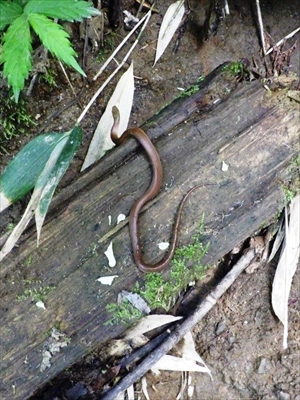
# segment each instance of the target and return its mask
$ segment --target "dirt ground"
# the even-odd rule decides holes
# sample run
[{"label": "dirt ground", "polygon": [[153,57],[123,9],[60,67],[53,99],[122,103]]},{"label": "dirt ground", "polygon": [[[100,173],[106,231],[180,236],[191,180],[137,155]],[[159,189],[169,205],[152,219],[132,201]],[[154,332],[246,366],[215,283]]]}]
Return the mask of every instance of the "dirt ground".
[{"label": "dirt ground", "polygon": [[[290,298],[289,347],[285,352],[282,348],[283,328],[272,312],[270,302],[272,281],[276,265],[269,265],[251,275],[243,274],[208,315],[193,331],[198,352],[212,371],[213,381],[206,375],[193,374],[194,392],[192,399],[215,400],[231,399],[300,400],[300,303],[299,299],[300,269],[296,272]],[[203,26],[205,18],[205,1],[190,1],[191,10],[179,36],[175,37],[157,65],[153,68],[154,53],[158,29],[164,14],[171,1],[158,0],[155,5],[161,13],[154,14],[133,58],[136,83],[131,125],[140,125],[180,93],[181,88],[186,89],[201,76],[206,74],[225,61],[247,59],[253,69],[253,59],[261,68],[260,47],[255,6],[255,1],[229,1],[230,15],[221,21],[216,31],[205,41],[203,37]],[[95,83],[92,78],[101,65],[97,51],[92,51],[92,41],[89,41],[86,62],[87,81],[83,81],[71,71],[70,77],[79,100],[56,118],[51,118],[52,113],[62,109],[74,96],[57,64],[51,60],[51,66],[56,72],[57,86],[52,88],[42,81],[34,87],[30,96],[27,100],[29,113],[38,122],[30,134],[19,137],[7,146],[8,153],[1,156],[0,171],[26,142],[50,120],[45,131],[65,131],[69,129],[81,112],[80,107],[86,104],[115,66],[110,67]],[[299,26],[300,18],[300,0],[288,1],[269,0],[262,3],[262,14],[266,30],[276,42]],[[74,369],[64,373],[31,400],[71,399],[65,392],[84,377],[86,365],[90,369],[101,368],[96,349],[93,356]],[[75,161],[63,180],[61,187],[65,186],[77,176],[94,130],[115,85],[115,80],[92,108],[87,118],[83,121],[84,139]],[[147,373],[149,395],[151,400],[157,399],[174,400],[178,394],[181,377],[180,373],[162,373],[159,377]],[[104,33],[104,58],[126,35],[122,25],[114,32],[106,26]],[[6,231],[8,223],[17,221],[27,202],[22,201],[1,215],[0,235]],[[289,70],[300,74],[300,53],[298,47],[292,55]],[[75,47],[82,61],[83,43],[76,25],[72,32]],[[289,49],[300,36],[300,32],[286,42],[285,49]],[[130,0],[124,2],[124,8],[134,13],[136,8]],[[137,395],[143,396],[137,383]],[[80,399],[94,398],[81,396]]]}]

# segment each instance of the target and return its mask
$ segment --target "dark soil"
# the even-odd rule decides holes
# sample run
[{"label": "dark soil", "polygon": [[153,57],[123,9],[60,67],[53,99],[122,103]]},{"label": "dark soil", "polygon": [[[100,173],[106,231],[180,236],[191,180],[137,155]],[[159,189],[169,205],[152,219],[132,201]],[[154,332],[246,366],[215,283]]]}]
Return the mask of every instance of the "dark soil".
[{"label": "dark soil", "polygon": [[[276,266],[269,265],[251,275],[243,275],[207,316],[193,331],[199,353],[212,371],[213,381],[206,375],[193,374],[195,390],[192,399],[259,399],[300,400],[300,332],[299,328],[300,304],[299,300],[300,272],[299,268],[294,279],[291,297],[289,331],[289,349],[282,351],[283,328],[272,313],[270,302],[271,285]],[[246,59],[256,75],[267,76],[262,63],[255,6],[255,1],[229,1],[230,15],[220,22],[216,31],[210,34],[208,40],[204,40],[205,2],[190,1],[192,11],[187,15],[185,24],[155,67],[152,67],[158,29],[164,14],[171,1],[157,0],[156,5],[161,14],[154,14],[137,50],[133,56],[136,84],[134,102],[130,124],[139,126],[179,94],[179,88],[187,88],[201,76],[206,74],[225,61]],[[93,52],[91,40],[85,60],[85,68],[88,78],[84,80],[70,70],[68,72],[75,90],[74,95],[55,60],[50,60],[50,66],[55,72],[56,87],[51,87],[41,78],[26,100],[28,112],[37,124],[31,131],[16,138],[12,141],[4,143],[7,154],[1,155],[0,172],[24,145],[41,130],[58,132],[70,129],[93,94],[113,69],[112,65],[95,83],[92,79],[102,64],[98,52]],[[300,25],[300,0],[288,1],[269,0],[261,4],[265,28],[276,43]],[[31,400],[69,399],[65,392],[79,382],[88,380],[87,375],[103,368],[96,350],[93,354],[70,371],[66,371],[47,387]],[[63,179],[61,187],[66,186],[77,177],[94,130],[116,83],[115,80],[96,102],[83,122],[84,137],[82,145],[71,167]],[[179,391],[180,373],[163,373],[159,376],[147,375],[150,399],[175,399]],[[115,30],[109,28],[106,20],[104,35],[104,48],[101,53],[105,59],[126,34],[122,24]],[[27,204],[25,200],[15,205],[1,215],[1,235],[5,232],[9,223],[16,223]],[[300,53],[297,47],[288,66],[284,60],[281,67],[281,73],[294,72],[300,74]],[[84,40],[80,38],[78,24],[71,24],[73,43],[79,55],[79,60],[83,59]],[[124,1],[124,8],[134,13],[137,9],[133,1]],[[299,37],[299,31],[296,36],[286,41],[284,49],[289,49]],[[60,111],[74,99],[74,103],[56,117],[52,115]],[[92,399],[94,395],[78,397],[79,390],[73,399]],[[268,75],[273,73],[270,61]]]}]

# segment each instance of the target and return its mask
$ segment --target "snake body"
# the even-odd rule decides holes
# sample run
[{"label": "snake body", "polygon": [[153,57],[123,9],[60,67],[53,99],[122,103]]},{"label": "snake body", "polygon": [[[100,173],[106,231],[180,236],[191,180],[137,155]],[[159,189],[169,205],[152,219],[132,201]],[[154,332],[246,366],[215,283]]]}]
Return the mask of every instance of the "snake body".
[{"label": "snake body", "polygon": [[188,197],[198,186],[196,186],[189,190],[181,200],[173,229],[173,237],[168,252],[164,258],[155,264],[148,264],[143,261],[142,250],[140,240],[139,227],[138,220],[140,212],[143,206],[152,199],[159,193],[163,180],[163,170],[160,158],[158,152],[145,132],[139,128],[128,128],[119,138],[117,132],[119,124],[119,112],[117,108],[113,107],[114,124],[111,130],[111,139],[116,145],[120,145],[129,137],[135,138],[142,146],[146,152],[152,167],[153,174],[151,184],[147,190],[133,205],[130,211],[129,218],[129,226],[134,260],[138,268],[143,272],[159,272],[163,270],[169,265],[174,253],[178,240],[179,226],[183,207]]}]

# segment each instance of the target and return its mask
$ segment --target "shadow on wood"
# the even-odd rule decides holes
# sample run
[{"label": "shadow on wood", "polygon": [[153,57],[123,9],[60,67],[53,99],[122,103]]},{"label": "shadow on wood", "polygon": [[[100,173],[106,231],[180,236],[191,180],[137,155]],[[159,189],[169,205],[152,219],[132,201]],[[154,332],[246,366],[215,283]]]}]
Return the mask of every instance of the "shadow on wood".
[{"label": "shadow on wood", "polygon": [[[152,178],[147,158],[135,142],[131,141],[112,151],[70,186],[57,195],[42,233],[40,246],[36,249],[36,233],[31,227],[21,240],[19,246],[1,264],[1,310],[0,344],[1,364],[0,390],[2,399],[26,399],[54,376],[106,341],[121,334],[125,327],[104,325],[110,317],[105,308],[108,303],[115,302],[119,292],[124,289],[129,290],[137,280],[143,280],[143,274],[139,272],[133,263],[127,223],[116,225],[117,214],[127,215],[134,200],[144,192]],[[187,244],[205,213],[206,241],[211,243],[204,262],[213,264],[236,245],[264,226],[268,224],[283,204],[282,182],[286,179],[290,162],[299,152],[299,107],[274,95],[268,94],[259,82],[239,84],[226,80],[220,67],[200,84],[198,93],[187,98],[180,98],[149,121],[144,127],[157,147],[164,167],[164,186],[159,195],[143,210],[140,228],[147,261],[154,262],[163,256],[157,249],[157,243],[169,240],[175,212],[183,195],[194,185],[203,184],[190,198],[184,210],[179,244]],[[51,358],[51,366],[41,373],[42,352],[53,326],[70,338],[69,344]],[[46,310],[37,307],[31,297],[19,302],[17,298],[31,284],[44,288],[52,286],[44,301]],[[109,269],[104,252],[112,239],[117,266]],[[112,286],[105,286],[96,281],[99,276],[118,275]],[[221,170],[223,160],[230,167],[226,173]],[[109,214],[113,222],[109,226]]]}]

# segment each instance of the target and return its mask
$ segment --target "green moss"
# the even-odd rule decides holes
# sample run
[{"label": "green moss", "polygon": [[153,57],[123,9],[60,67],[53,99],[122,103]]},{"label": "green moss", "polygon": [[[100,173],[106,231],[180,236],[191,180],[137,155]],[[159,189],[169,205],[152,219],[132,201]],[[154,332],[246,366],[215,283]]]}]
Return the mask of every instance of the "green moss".
[{"label": "green moss", "polygon": [[[207,253],[208,245],[203,246],[200,239],[203,234],[203,218],[200,226],[193,238],[191,243],[176,250],[174,257],[171,263],[169,274],[167,277],[159,273],[151,273],[145,274],[143,284],[137,282],[131,291],[141,296],[147,303],[151,310],[158,308],[162,308],[168,311],[175,302],[180,292],[184,290],[193,282],[204,278],[207,267],[201,263],[202,257]],[[143,315],[126,300],[119,305],[114,303],[108,305],[106,310],[114,315],[107,323],[118,323],[116,322],[128,323],[140,318]]]},{"label": "green moss", "polygon": [[282,189],[283,189],[285,200],[288,204],[299,192],[300,188],[300,152],[292,161],[289,168],[290,179],[288,183],[288,184],[283,185]]},{"label": "green moss", "polygon": [[8,93],[3,93],[0,97],[0,153],[9,154],[7,149],[9,141],[27,132],[29,128],[36,124],[28,113],[26,108],[26,104],[24,100],[20,98],[19,104],[15,102],[10,92],[6,92]]},{"label": "green moss", "polygon": [[131,304],[128,300],[124,299],[120,304],[116,303],[109,303],[106,307],[106,311],[112,314],[111,318],[106,321],[104,325],[113,325],[119,323],[121,323],[125,325],[129,325],[141,318],[143,315],[140,311]]},{"label": "green moss", "polygon": [[41,281],[38,281],[26,280],[24,285],[28,286],[21,295],[17,295],[17,300],[20,301],[26,300],[26,299],[30,298],[35,302],[39,301],[43,301],[50,291],[54,290],[56,286],[49,285],[45,286],[41,286]]},{"label": "green moss", "polygon": [[246,79],[248,78],[249,74],[249,73],[245,65],[242,61],[235,61],[237,62],[232,62],[228,64],[223,67],[223,71],[227,73],[230,76],[238,78],[239,80]]},{"label": "green moss", "polygon": [[47,68],[45,73],[44,73],[40,75],[40,79],[44,80],[50,87],[57,87],[56,80],[55,82],[55,77],[57,76],[56,72],[52,69],[51,68]]}]

